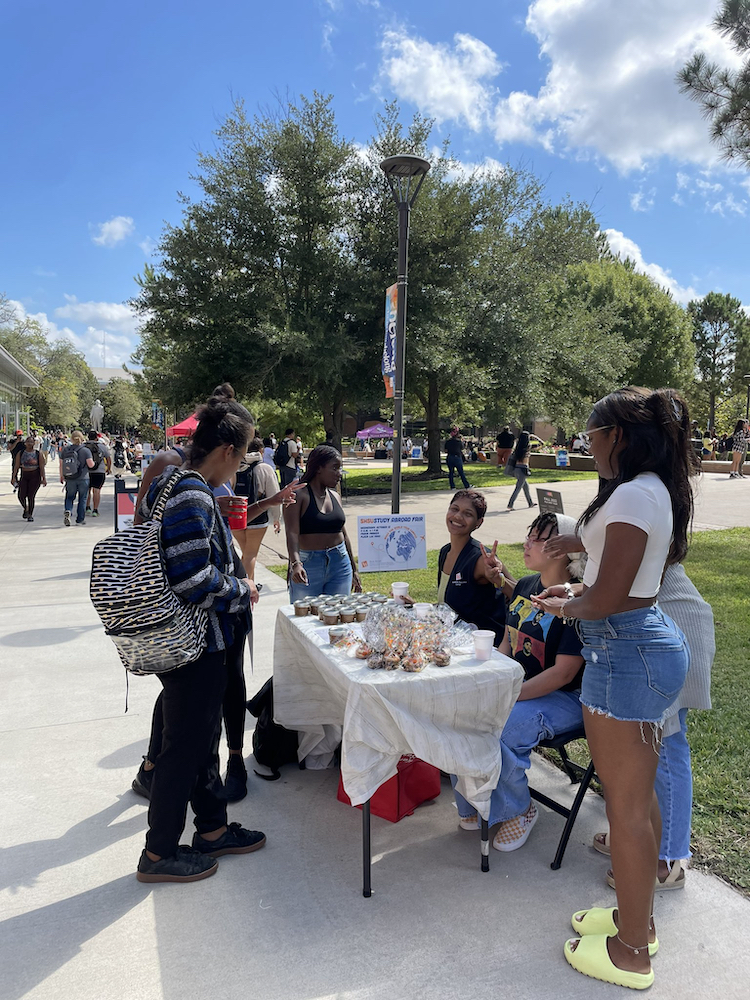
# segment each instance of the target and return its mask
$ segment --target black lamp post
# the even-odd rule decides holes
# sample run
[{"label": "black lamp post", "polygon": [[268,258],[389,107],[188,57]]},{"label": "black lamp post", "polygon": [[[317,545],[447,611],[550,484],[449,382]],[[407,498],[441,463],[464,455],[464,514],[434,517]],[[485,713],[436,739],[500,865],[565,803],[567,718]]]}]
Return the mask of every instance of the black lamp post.
[{"label": "black lamp post", "polygon": [[397,302],[394,391],[394,426],[395,432],[391,506],[391,513],[400,513],[402,440],[403,430],[405,344],[409,227],[410,213],[430,164],[429,160],[413,155],[397,155],[386,158],[380,165],[387,179],[399,212]]},{"label": "black lamp post", "polygon": [[747,384],[746,416],[746,420],[750,419],[750,374],[745,374],[743,377]]}]

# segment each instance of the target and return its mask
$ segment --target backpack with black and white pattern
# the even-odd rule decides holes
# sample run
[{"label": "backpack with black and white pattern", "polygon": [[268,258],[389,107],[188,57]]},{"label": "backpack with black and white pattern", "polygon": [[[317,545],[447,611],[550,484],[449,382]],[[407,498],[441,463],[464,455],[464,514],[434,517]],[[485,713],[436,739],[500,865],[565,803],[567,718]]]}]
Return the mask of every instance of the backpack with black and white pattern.
[{"label": "backpack with black and white pattern", "polygon": [[108,635],[114,643],[127,671],[140,675],[165,673],[197,659],[205,649],[208,621],[207,612],[182,600],[171,589],[166,575],[161,540],[161,522],[167,502],[176,484],[191,471],[177,469],[160,490],[149,522],[123,529],[97,543],[93,551],[90,597]]}]

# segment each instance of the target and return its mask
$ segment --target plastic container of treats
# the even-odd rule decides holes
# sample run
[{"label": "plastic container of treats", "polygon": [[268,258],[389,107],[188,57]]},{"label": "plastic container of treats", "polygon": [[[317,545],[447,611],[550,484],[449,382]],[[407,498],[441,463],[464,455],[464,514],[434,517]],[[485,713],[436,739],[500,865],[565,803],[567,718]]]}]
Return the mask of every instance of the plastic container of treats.
[{"label": "plastic container of treats", "polygon": [[338,645],[348,634],[348,629],[344,626],[334,625],[329,628],[329,641],[332,646]]},{"label": "plastic container of treats", "polygon": [[340,619],[342,624],[349,624],[356,621],[356,611],[354,607],[341,606],[339,613]]},{"label": "plastic container of treats", "polygon": [[294,601],[294,609],[295,615],[300,617],[309,616],[311,612],[311,604],[309,599]]},{"label": "plastic container of treats", "polygon": [[321,619],[324,625],[331,626],[337,625],[339,621],[339,615],[338,610],[326,608],[321,615]]}]

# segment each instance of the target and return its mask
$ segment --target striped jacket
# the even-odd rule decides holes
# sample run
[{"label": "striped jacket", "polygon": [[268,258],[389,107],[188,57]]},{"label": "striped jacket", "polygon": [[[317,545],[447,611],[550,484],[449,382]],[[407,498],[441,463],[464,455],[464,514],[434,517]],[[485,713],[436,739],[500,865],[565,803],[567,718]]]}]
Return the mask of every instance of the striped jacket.
[{"label": "striped jacket", "polygon": [[[217,507],[209,486],[199,473],[195,472],[178,482],[166,505],[163,518],[161,535],[167,579],[178,597],[207,610],[209,621],[207,651],[223,650],[232,644],[238,616],[245,617],[250,604],[250,592],[246,580],[236,577],[231,536]],[[158,490],[175,469],[171,465],[151,485],[141,505],[141,513],[148,519],[155,503]]]}]

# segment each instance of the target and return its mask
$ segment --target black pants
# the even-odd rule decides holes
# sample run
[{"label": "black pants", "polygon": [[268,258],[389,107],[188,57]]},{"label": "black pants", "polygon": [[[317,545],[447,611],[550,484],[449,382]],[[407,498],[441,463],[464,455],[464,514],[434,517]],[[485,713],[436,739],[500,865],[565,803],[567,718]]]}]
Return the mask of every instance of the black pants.
[{"label": "black pants", "polygon": [[218,797],[221,786],[218,771],[218,750],[222,705],[227,680],[226,651],[206,652],[197,660],[159,677],[164,689],[160,695],[161,749],[155,760],[148,817],[149,829],[146,839],[146,849],[162,857],[174,856],[185,825],[188,802],[195,812],[195,825],[199,834],[216,830],[227,822],[226,801]]},{"label": "black pants", "polygon": [[[242,751],[244,742],[244,733],[246,713],[246,688],[244,674],[245,631],[238,626],[236,630],[237,637],[232,645],[226,652],[226,684],[222,707],[222,711],[228,746],[230,750]],[[155,763],[162,749],[162,737],[164,725],[163,712],[163,691],[158,697],[153,710],[151,733],[147,756],[149,761]]]},{"label": "black pants", "polygon": [[41,486],[41,472],[37,469],[30,471],[22,470],[17,495],[19,501],[30,516],[33,515],[36,495]]}]

